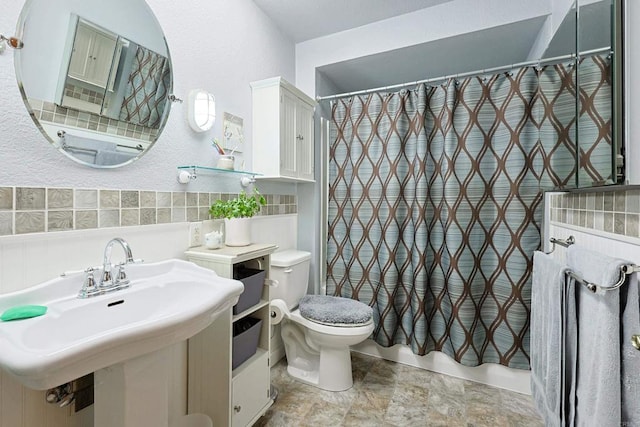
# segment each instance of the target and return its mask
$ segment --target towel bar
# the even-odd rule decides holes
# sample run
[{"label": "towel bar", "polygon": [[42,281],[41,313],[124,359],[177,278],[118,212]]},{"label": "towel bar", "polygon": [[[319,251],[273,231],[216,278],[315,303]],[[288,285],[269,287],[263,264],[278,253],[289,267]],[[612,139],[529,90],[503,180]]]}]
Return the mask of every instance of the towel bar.
[{"label": "towel bar", "polygon": [[620,276],[617,282],[611,286],[604,286],[589,282],[585,280],[578,275],[572,271],[567,271],[567,274],[573,278],[582,285],[586,286],[588,290],[594,293],[599,289],[603,291],[611,291],[619,288],[625,283],[627,275],[629,275],[640,271],[640,267],[634,264],[629,264],[620,266]]},{"label": "towel bar", "polygon": [[61,143],[61,148],[66,151],[74,151],[83,152],[91,154],[95,156],[97,154],[98,150],[87,148],[79,147],[71,145],[69,145],[65,142]]},{"label": "towel bar", "polygon": [[[65,138],[69,135],[70,136],[74,136],[69,134],[64,130],[58,130],[57,134],[61,141],[61,148],[65,150],[73,150],[82,152],[86,152],[94,154],[97,154],[98,150],[90,148],[80,147],[75,146],[68,143]],[[138,144],[135,146],[123,144],[116,144],[115,147],[125,148],[139,151],[140,152],[144,151],[142,144]],[[89,141],[93,139],[87,138],[83,138]]]},{"label": "towel bar", "polygon": [[[571,270],[567,271],[567,274],[590,291],[594,293],[599,289],[605,291],[611,291],[620,288],[625,282],[627,276],[640,271],[640,267],[634,264],[628,264],[620,266],[620,276],[617,282],[611,286],[602,286],[585,280]],[[575,244],[575,240],[574,236],[570,236],[566,239],[559,239],[552,237],[548,240],[553,244],[551,251],[546,254],[550,254],[555,250],[556,244],[565,247],[565,248]]]},{"label": "towel bar", "polygon": [[575,239],[574,236],[569,236],[566,240],[561,239],[557,239],[553,237],[552,237],[548,240],[552,243],[552,247],[551,251],[546,253],[547,254],[551,254],[555,250],[556,244],[557,244],[566,248],[575,243]]},{"label": "towel bar", "polygon": [[619,288],[625,283],[626,277],[626,273],[623,272],[623,268],[627,266],[621,267],[620,277],[617,282],[613,285],[609,287],[602,286],[592,282],[587,281],[582,278],[571,270],[568,270],[566,274],[575,279],[575,281],[584,286],[593,293],[597,292],[598,288],[604,291],[611,291]]}]

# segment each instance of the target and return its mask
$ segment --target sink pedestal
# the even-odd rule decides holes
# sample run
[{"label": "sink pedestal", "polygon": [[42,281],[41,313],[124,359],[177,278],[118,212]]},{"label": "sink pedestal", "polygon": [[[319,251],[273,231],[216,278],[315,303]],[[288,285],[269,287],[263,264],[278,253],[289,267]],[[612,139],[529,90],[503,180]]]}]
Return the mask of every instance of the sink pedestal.
[{"label": "sink pedestal", "polygon": [[[206,427],[212,425],[210,421],[198,414],[180,417],[176,420],[170,420],[169,407],[169,380],[170,362],[168,349],[161,349],[97,371],[94,375],[94,427],[111,427],[115,426],[130,427],[150,426],[159,427],[176,427],[189,425]],[[201,418],[201,423],[193,422],[195,418]]]}]

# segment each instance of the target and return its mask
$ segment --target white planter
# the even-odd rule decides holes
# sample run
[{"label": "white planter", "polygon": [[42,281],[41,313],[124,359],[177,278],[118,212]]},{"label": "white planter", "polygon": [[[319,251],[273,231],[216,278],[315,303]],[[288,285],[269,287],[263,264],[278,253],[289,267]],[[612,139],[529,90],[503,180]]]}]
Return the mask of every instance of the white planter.
[{"label": "white planter", "polygon": [[234,218],[232,219],[225,219],[225,244],[228,246],[246,246],[251,244],[251,218]]}]

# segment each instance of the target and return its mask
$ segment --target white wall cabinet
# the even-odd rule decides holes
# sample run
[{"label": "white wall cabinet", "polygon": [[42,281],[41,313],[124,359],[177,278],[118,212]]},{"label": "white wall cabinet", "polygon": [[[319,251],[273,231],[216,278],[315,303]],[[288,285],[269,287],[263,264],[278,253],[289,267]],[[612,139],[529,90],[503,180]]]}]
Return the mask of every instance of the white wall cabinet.
[{"label": "white wall cabinet", "polygon": [[76,79],[102,88],[106,88],[112,66],[113,58],[117,42],[117,36],[102,31],[79,20],[74,41],[73,50],[69,65],[68,75]]},{"label": "white wall cabinet", "polygon": [[315,101],[295,87],[280,77],[276,77],[251,83],[253,105],[252,109],[253,117],[253,170],[264,175],[257,179],[274,179],[283,181],[302,182],[314,182],[314,115]]},{"label": "white wall cabinet", "polygon": [[[243,312],[234,315],[231,308],[217,319],[207,328],[190,339],[188,345],[188,413],[202,413],[209,416],[216,427],[230,426],[235,427],[243,427],[251,425],[257,421],[272,404],[270,385],[270,330],[269,287],[264,283],[260,301]],[[233,277],[234,266],[241,264],[266,271],[266,277],[269,278],[270,254],[278,248],[273,244],[254,244],[244,247],[225,247],[214,251],[203,247],[190,249],[185,253],[188,260],[214,271],[221,277]],[[232,368],[233,341],[232,336],[233,324],[247,317],[251,317],[262,320],[257,352],[234,370]]]}]

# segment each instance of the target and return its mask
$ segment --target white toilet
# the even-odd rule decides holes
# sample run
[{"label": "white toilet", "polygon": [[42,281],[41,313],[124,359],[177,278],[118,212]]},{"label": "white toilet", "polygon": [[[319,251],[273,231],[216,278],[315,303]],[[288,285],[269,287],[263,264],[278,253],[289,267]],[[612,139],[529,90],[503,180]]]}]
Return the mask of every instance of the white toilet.
[{"label": "white toilet", "polygon": [[373,331],[372,309],[364,303],[345,298],[313,295],[305,296],[307,290],[310,259],[310,253],[293,250],[285,250],[272,254],[270,278],[274,281],[270,290],[272,317],[272,324],[282,323],[281,329],[288,365],[287,371],[293,377],[303,382],[328,391],[342,391],[351,388],[353,384],[350,353],[350,346],[364,341]]}]

